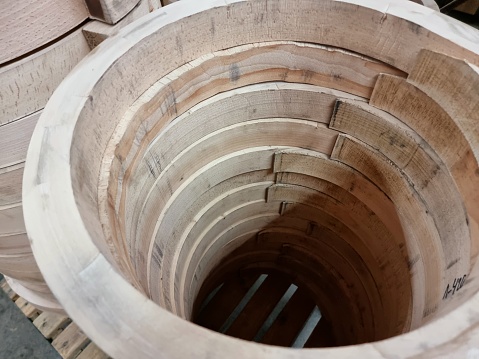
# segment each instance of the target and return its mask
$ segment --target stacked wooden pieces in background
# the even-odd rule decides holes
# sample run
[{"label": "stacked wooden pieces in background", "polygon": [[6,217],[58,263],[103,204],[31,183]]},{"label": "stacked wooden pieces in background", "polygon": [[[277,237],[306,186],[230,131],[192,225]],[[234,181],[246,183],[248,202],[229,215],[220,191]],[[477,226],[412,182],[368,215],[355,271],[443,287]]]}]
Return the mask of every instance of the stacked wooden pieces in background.
[{"label": "stacked wooden pieces in background", "polygon": [[45,283],[33,257],[23,219],[22,202],[22,180],[26,154],[32,133],[46,103],[59,84],[81,59],[106,38],[115,34],[123,27],[140,17],[161,7],[160,0],[128,0],[122,1],[100,0],[48,0],[40,2],[29,0],[18,3],[8,3],[4,0],[0,0],[2,11],[0,15],[0,272],[6,275],[9,283],[14,290],[39,308],[61,312],[61,308]]}]

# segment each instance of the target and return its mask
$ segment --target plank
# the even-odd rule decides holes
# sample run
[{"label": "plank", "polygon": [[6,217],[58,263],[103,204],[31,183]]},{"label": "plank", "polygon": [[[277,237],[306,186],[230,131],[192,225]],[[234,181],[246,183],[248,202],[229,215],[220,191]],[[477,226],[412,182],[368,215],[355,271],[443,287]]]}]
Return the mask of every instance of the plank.
[{"label": "plank", "polygon": [[67,316],[55,313],[47,312],[43,312],[32,322],[35,326],[42,334],[45,338],[54,340],[61,332],[71,321]]},{"label": "plank", "polygon": [[42,112],[38,111],[17,121],[0,126],[0,151],[2,155],[0,158],[0,169],[20,163],[25,161],[29,142],[36,124]]},{"label": "plank", "polygon": [[202,311],[198,313],[198,317],[193,321],[197,324],[210,329],[218,331],[228,318],[236,307],[246,294],[251,287],[259,277],[259,275],[243,276],[238,275],[226,280],[220,289]]},{"label": "plank", "polygon": [[275,276],[274,274],[270,274],[261,285],[246,306],[240,313],[229,329],[224,333],[228,335],[247,340],[252,340],[270,313],[287,290],[291,283],[280,276]]},{"label": "plank", "polygon": [[141,0],[127,15],[114,25],[112,25],[99,21],[92,21],[86,24],[82,29],[84,35],[90,48],[93,49],[106,39],[118,33],[120,29],[152,11],[149,7],[151,2],[147,0]]},{"label": "plank", "polygon": [[288,347],[291,346],[298,333],[302,328],[315,305],[315,302],[311,299],[311,295],[301,288],[298,288],[281,312],[278,317],[273,323],[260,342],[264,344],[284,346]]},{"label": "plank", "polygon": [[0,109],[0,126],[20,119],[41,110],[45,105],[53,92],[60,83],[73,68],[90,50],[80,28],[79,29],[49,46],[18,61],[0,68]]},{"label": "plank", "polygon": [[4,277],[0,281],[0,287],[7,295],[12,301],[16,301],[14,300],[18,299],[18,294],[16,294],[8,284]]},{"label": "plank", "polygon": [[332,347],[336,346],[336,340],[334,337],[332,330],[332,325],[330,321],[323,316],[322,317],[317,325],[306,342],[304,348]]},{"label": "plank", "polygon": [[102,351],[98,346],[92,342],[88,344],[76,358],[77,359],[107,359],[109,358],[107,354]]},{"label": "plank", "polygon": [[82,0],[46,0],[41,3],[33,0],[28,0],[13,4],[9,4],[7,0],[2,0],[0,6],[3,10],[0,16],[0,65],[29,53],[59,38],[78,26],[88,18],[88,13]]},{"label": "plank", "polygon": [[86,347],[90,341],[88,338],[75,323],[71,323],[53,340],[52,345],[64,359],[71,359],[76,357],[80,353],[82,349]]},{"label": "plank", "polygon": [[23,313],[26,317],[33,321],[37,318],[39,314],[39,310],[32,305],[22,297],[19,297],[19,298],[15,300],[15,303],[18,307]]}]

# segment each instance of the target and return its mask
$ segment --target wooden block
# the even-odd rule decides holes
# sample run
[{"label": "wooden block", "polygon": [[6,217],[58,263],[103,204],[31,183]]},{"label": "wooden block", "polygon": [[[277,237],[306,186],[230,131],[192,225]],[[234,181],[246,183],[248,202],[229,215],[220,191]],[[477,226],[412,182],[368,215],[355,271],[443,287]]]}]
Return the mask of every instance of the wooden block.
[{"label": "wooden block", "polygon": [[71,321],[67,316],[55,313],[49,312],[42,312],[33,322],[33,323],[37,329],[41,332],[44,337],[48,339],[55,339],[61,332]]},{"label": "wooden block", "polygon": [[[84,4],[83,0],[44,0],[40,2],[33,0],[26,0],[21,2],[11,3],[3,0],[0,4],[2,11],[0,15],[0,65],[15,59],[29,53],[42,46],[56,40],[70,31],[79,25],[88,18],[88,12]],[[5,94],[1,89],[0,93]]]},{"label": "wooden block", "polygon": [[100,21],[92,21],[85,25],[82,30],[90,48],[92,49],[99,45],[103,41],[107,38],[112,36],[116,34],[120,29],[134,21],[150,12],[149,6],[150,2],[149,0],[141,0],[124,18],[114,25],[110,25]]},{"label": "wooden block", "polygon": [[0,68],[0,94],[0,126],[20,119],[42,109],[45,105],[53,92],[63,79],[73,68],[90,50],[81,30],[79,29],[47,47],[16,62]]},{"label": "wooden block", "polygon": [[96,19],[100,20],[109,24],[115,24],[123,18],[137,5],[140,0],[124,0],[120,1],[110,0],[84,0],[87,6],[90,14],[90,18]]},{"label": "wooden block", "polygon": [[19,296],[14,292],[5,279],[6,278],[2,278],[2,279],[0,282],[0,288],[7,294],[9,298],[13,301],[17,300]]},{"label": "wooden block", "polygon": [[33,321],[39,316],[40,312],[40,311],[23,298],[19,297],[15,302],[15,303],[28,318]]},{"label": "wooden block", "polygon": [[90,341],[88,338],[75,323],[71,323],[53,340],[52,345],[56,349],[63,359],[70,359],[74,358],[87,346]]},{"label": "wooden block", "polygon": [[0,169],[17,164],[25,161],[28,147],[35,126],[42,111],[38,111],[17,121],[5,124],[2,127],[0,124]]},{"label": "wooden block", "polygon": [[86,346],[76,358],[77,359],[107,359],[109,358],[107,354],[102,351],[97,345],[92,342]]}]

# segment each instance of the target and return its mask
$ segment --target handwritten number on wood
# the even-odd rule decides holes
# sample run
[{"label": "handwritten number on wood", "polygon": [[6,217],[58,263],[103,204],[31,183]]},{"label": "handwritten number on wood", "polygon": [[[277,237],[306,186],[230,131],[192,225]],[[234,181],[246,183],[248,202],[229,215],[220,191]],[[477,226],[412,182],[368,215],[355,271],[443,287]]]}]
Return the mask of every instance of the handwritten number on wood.
[{"label": "handwritten number on wood", "polygon": [[443,296],[443,300],[447,299],[450,294],[452,296],[463,287],[467,275],[465,275],[462,277],[454,279],[454,281],[452,285],[450,284],[448,284],[445,291]]}]

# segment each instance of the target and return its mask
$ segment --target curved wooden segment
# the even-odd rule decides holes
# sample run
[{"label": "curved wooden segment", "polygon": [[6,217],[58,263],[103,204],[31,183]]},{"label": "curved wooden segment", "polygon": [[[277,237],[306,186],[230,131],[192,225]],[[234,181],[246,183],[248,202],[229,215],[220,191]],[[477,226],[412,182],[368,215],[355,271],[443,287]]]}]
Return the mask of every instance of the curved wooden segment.
[{"label": "curved wooden segment", "polygon": [[[169,245],[169,238],[162,238],[161,232],[157,232],[159,224],[168,226],[188,204],[192,197],[202,194],[209,188],[227,179],[243,173],[267,169],[271,167],[274,151],[281,148],[269,146],[267,147],[255,147],[232,153],[221,157],[200,169],[193,175],[186,179],[167,201],[160,215],[154,210],[161,196],[155,196],[156,187],[152,188],[151,198],[157,199],[148,203],[149,207],[145,207],[139,228],[146,227],[141,223],[148,223],[150,216],[152,217],[150,231],[150,236],[144,236],[152,241],[138,242],[138,253],[148,253],[147,260],[148,279],[147,283],[150,289],[150,295],[155,298],[160,294],[159,290],[160,281],[158,276],[160,266],[164,260],[171,259],[163,256]],[[139,272],[138,276],[142,278],[147,274]]]},{"label": "curved wooden segment", "polygon": [[[421,320],[433,314],[447,305],[451,301],[443,300],[444,293],[441,288],[447,289],[447,284],[469,272],[469,257],[462,258],[459,266],[448,266],[454,259],[460,257],[457,247],[452,249],[457,252],[445,252],[440,241],[440,237],[429,209],[421,196],[402,174],[400,169],[390,162],[386,157],[360,141],[340,134],[332,157],[354,167],[376,183],[394,202],[403,225],[404,232],[409,246],[418,247],[419,253],[410,257],[412,270],[413,298],[419,298],[424,296],[425,300],[423,312],[418,311],[419,306],[415,306],[413,314],[413,327]],[[424,265],[424,278],[416,277],[413,268],[417,261],[422,261]]]},{"label": "curved wooden segment", "polygon": [[60,83],[79,61],[88,54],[90,50],[80,28],[54,44],[19,61],[0,68],[0,109],[0,126],[15,121],[42,109],[56,88]]},{"label": "curved wooden segment", "polygon": [[[479,183],[476,173],[479,167],[468,142],[463,133],[455,122],[441,107],[442,101],[437,102],[413,85],[401,79],[385,75],[381,75],[378,79],[375,90],[369,104],[391,113],[417,132],[419,136],[427,140],[428,145],[435,151],[448,168],[455,182],[467,211],[471,242],[470,259],[471,270],[476,262],[479,254],[479,228],[478,224],[479,210],[477,204],[479,200],[479,195],[477,190]],[[478,287],[473,283],[471,290],[466,286],[462,292],[458,293],[458,300],[467,291],[476,292]],[[388,96],[387,93],[393,93],[395,96]],[[410,106],[403,106],[407,102]]]},{"label": "curved wooden segment", "polygon": [[370,104],[392,114],[414,130],[421,138],[426,139],[428,144],[438,155],[450,171],[460,192],[468,213],[475,221],[479,216],[479,208],[472,203],[479,203],[479,194],[473,189],[478,188],[479,182],[476,172],[478,165],[470,146],[464,134],[452,118],[441,108],[443,100],[437,102],[413,85],[400,78],[386,75],[380,75],[376,84],[375,90],[370,100]]},{"label": "curved wooden segment", "polygon": [[386,194],[365,176],[351,167],[340,162],[331,160],[330,158],[319,153],[302,149],[292,149],[275,153],[274,166],[274,170],[277,175],[277,183],[283,183],[283,180],[290,176],[289,172],[294,173],[298,173],[317,178],[333,183],[347,191],[357,198],[372,210],[377,215],[390,231],[395,238],[397,243],[404,242],[403,230],[394,205]]},{"label": "curved wooden segment", "polygon": [[[337,103],[330,127],[346,133],[371,146],[391,160],[403,173],[425,204],[428,211],[433,219],[441,240],[441,245],[447,270],[454,273],[449,278],[458,278],[468,273],[470,262],[468,255],[471,251],[470,237],[467,216],[460,194],[453,179],[444,164],[432,149],[410,129],[402,125],[401,121],[361,103],[356,103],[345,100]],[[456,265],[460,267],[456,270],[451,268]]]},{"label": "curved wooden segment", "polygon": [[19,3],[11,4],[4,0],[1,5],[2,11],[0,18],[0,65],[22,56],[46,44],[59,38],[81,24],[84,20],[88,18],[88,13],[83,0],[47,0],[40,2],[32,0],[27,0]]},{"label": "curved wooden segment", "polygon": [[412,84],[430,97],[439,104],[444,111],[452,118],[467,140],[476,160],[479,161],[479,71],[478,64],[474,65],[463,60],[459,59],[440,53],[426,50],[422,50],[419,55],[415,66],[406,80]]},{"label": "curved wooden segment", "polygon": [[[147,213],[152,216],[162,210],[164,202],[195,172],[205,165],[227,154],[249,148],[263,146],[293,146],[299,143],[303,143],[318,151],[330,153],[337,136],[337,132],[311,121],[288,119],[265,119],[261,120],[249,121],[226,127],[211,133],[188,146],[188,142],[182,144],[186,148],[171,160],[165,158],[162,146],[157,149],[153,146],[148,152],[144,167],[148,169],[148,174],[140,177],[144,182],[142,190],[135,193],[130,189],[129,194],[137,202],[131,202],[127,207],[137,211],[126,211],[127,218],[131,218],[132,228],[129,232],[126,225],[128,242],[134,247],[136,242],[145,237],[145,232],[138,232],[138,228],[145,230],[141,225],[141,218]],[[154,211],[150,210],[151,206],[147,207],[147,201],[154,203]]]}]

